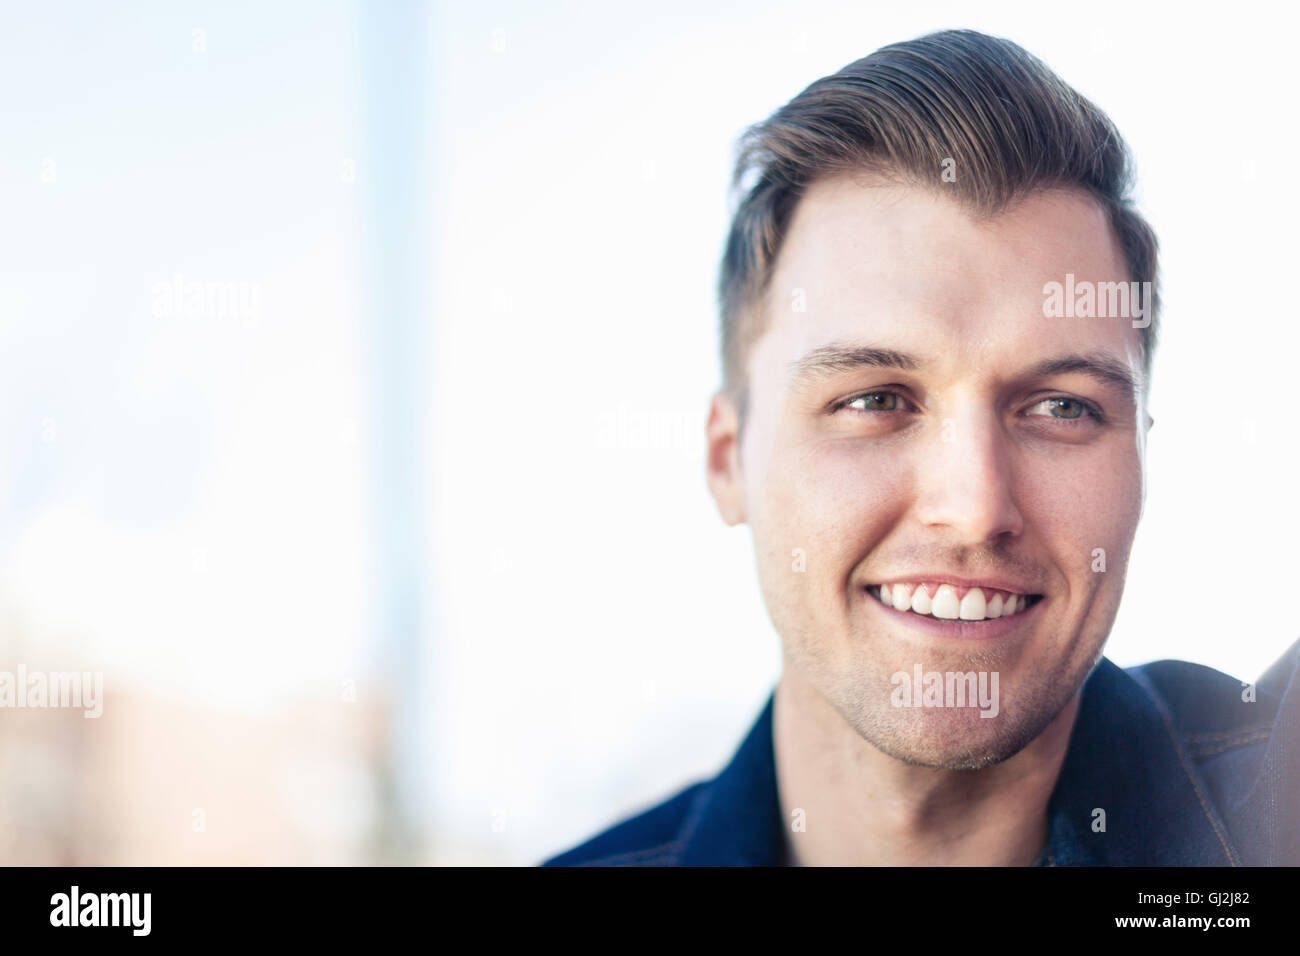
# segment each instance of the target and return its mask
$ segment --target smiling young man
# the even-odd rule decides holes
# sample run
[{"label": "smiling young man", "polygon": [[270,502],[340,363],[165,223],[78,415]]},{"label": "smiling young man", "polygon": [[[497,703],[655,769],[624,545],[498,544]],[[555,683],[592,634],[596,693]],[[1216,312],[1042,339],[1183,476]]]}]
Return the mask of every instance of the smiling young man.
[{"label": "smiling young man", "polygon": [[1013,42],[955,30],[884,48],[811,86],[745,137],[736,180],[753,177],[734,219],[720,278],[725,387],[714,397],[708,424],[708,482],[724,521],[751,527],[761,588],[784,653],[781,679],[754,728],[723,773],[547,862],[551,864],[1224,865],[1300,862],[1298,644],[1255,686],[1191,663],[1165,662],[1123,671],[1104,658],[1143,504],[1147,393],[1156,335],[1156,240],[1127,197],[1132,170],[1122,140],[1104,115]]}]

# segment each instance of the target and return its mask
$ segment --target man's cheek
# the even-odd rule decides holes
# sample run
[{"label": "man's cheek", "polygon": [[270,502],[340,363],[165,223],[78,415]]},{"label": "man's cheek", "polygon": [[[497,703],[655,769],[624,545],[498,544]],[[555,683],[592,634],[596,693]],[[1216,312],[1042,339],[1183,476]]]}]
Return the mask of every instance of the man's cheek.
[{"label": "man's cheek", "polygon": [[1097,455],[1075,460],[1046,457],[1029,461],[1018,482],[1024,504],[1058,530],[1072,529],[1080,535],[1103,535],[1111,537],[1135,526],[1141,505],[1141,473],[1137,462],[1126,457]]},{"label": "man's cheek", "polygon": [[800,479],[789,473],[770,473],[758,507],[754,508],[751,517],[755,548],[764,589],[788,605],[810,606],[818,582],[824,578],[836,539],[832,522],[828,524],[816,503],[816,489],[806,478]]},{"label": "man's cheek", "polygon": [[785,527],[786,532],[805,546],[824,535],[842,512],[836,501],[841,497],[835,493],[836,483],[814,460],[798,459],[792,454],[787,460],[782,462],[770,472],[769,491],[766,497],[769,524]]},{"label": "man's cheek", "polygon": [[852,454],[826,455],[807,478],[810,489],[806,505],[808,523],[830,531],[846,550],[859,552],[859,558],[880,541],[906,508],[908,499],[904,468],[889,456],[858,450]]},{"label": "man's cheek", "polygon": [[1126,563],[1141,511],[1141,476],[1135,466],[1126,461],[1100,470],[1094,477],[1091,494],[1083,498],[1084,506],[1080,519],[1085,527],[1079,549],[1087,552],[1079,557],[1086,559],[1091,570],[1100,571],[1101,562],[1120,570]]},{"label": "man's cheek", "polygon": [[784,475],[768,521],[781,528],[781,541],[792,572],[801,576],[798,590],[820,606],[832,601],[836,609],[846,586],[877,544],[886,536],[892,510],[889,497],[881,491],[888,484],[874,479],[861,467],[841,468],[838,461],[805,462],[804,470]]}]

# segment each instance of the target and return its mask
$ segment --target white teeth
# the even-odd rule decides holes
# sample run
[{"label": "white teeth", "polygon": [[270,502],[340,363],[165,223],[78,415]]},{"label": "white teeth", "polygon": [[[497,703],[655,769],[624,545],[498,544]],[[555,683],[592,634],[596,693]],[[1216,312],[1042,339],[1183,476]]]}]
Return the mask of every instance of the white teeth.
[{"label": "white teeth", "polygon": [[923,584],[895,583],[874,587],[872,591],[886,606],[902,611],[909,611],[945,620],[981,621],[995,619],[1023,612],[1027,606],[1027,595],[1005,595],[997,591],[986,592],[983,588],[970,588],[964,597],[959,600],[955,586],[945,584],[939,585],[932,597]]},{"label": "white teeth", "polygon": [[906,610],[910,608],[911,600],[910,588],[906,584],[898,583],[893,586],[892,599],[892,605],[895,609],[902,610]]},{"label": "white teeth", "polygon": [[945,584],[939,587],[933,597],[932,602],[931,614],[935,617],[943,619],[958,619],[960,607],[955,587]]},{"label": "white teeth", "polygon": [[976,621],[984,620],[986,616],[986,603],[982,588],[970,588],[965,596],[961,599],[959,607],[959,618],[963,620]]}]

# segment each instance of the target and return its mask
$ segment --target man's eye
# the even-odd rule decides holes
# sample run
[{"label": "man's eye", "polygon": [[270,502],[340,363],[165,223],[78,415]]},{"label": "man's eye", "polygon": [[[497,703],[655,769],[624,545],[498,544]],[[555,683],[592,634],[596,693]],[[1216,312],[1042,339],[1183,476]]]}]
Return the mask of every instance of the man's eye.
[{"label": "man's eye", "polygon": [[845,402],[842,407],[848,408],[862,412],[887,412],[899,410],[900,405],[900,397],[896,392],[878,391],[860,395]]},{"label": "man's eye", "polygon": [[1078,399],[1063,397],[1053,397],[1039,402],[1032,406],[1028,413],[1065,420],[1076,420],[1089,417],[1100,421],[1100,413],[1092,406]]}]

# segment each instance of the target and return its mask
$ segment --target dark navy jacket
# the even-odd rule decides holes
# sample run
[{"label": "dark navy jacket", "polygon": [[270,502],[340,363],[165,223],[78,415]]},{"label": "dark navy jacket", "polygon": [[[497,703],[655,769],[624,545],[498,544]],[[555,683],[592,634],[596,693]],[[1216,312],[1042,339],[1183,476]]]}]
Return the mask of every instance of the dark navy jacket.
[{"label": "dark navy jacket", "polygon": [[[1298,640],[1256,684],[1254,702],[1242,701],[1247,685],[1209,667],[1181,661],[1162,661],[1124,670],[1104,657],[1088,677],[1066,758],[1048,807],[1048,839],[1036,865],[1112,865],[1175,866],[1300,865],[1300,644]],[[785,865],[785,825],[778,801],[772,740],[772,696],[728,766],[716,778],[690,786],[668,800],[543,863],[547,866]],[[1105,832],[1093,832],[1094,807],[1105,810]]]}]

